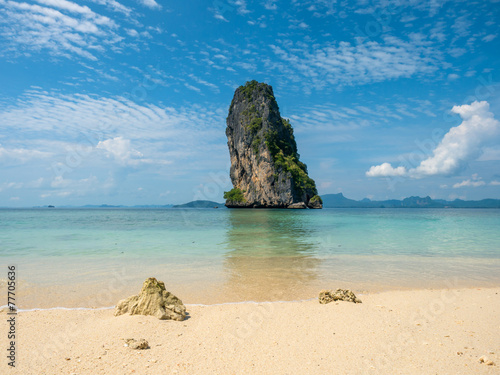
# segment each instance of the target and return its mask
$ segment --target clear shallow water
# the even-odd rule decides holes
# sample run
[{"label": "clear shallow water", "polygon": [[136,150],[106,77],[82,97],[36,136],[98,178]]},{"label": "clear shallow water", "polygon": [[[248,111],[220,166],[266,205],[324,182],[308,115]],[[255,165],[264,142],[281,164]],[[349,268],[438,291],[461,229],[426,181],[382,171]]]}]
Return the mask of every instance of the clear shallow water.
[{"label": "clear shallow water", "polygon": [[[500,210],[384,209],[262,210],[188,209],[1,209],[0,214],[0,258],[3,264],[14,264],[18,267],[20,307],[87,306],[112,306],[120,299],[137,292],[145,278],[154,276],[166,283],[168,289],[182,298],[187,303],[211,303],[253,300],[288,300],[314,297],[321,288],[349,287],[359,291],[427,287],[500,285]],[[6,266],[0,278],[5,283]]]}]

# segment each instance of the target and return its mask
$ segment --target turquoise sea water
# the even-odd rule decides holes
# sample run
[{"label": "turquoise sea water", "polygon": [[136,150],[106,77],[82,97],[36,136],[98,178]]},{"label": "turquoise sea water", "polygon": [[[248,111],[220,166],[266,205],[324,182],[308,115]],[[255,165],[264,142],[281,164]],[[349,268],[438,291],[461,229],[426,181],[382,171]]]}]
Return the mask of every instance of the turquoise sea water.
[{"label": "turquoise sea water", "polygon": [[500,210],[388,209],[258,210],[194,209],[0,209],[0,258],[4,266],[0,278],[5,283],[6,265],[15,264],[18,270],[19,306],[23,308],[63,306],[113,306],[119,299],[138,292],[144,279],[152,275],[166,282],[167,288],[189,303],[233,302],[251,300],[284,300],[312,298],[323,288],[349,287],[358,291],[375,291],[406,288],[436,288],[452,286],[487,286],[500,285]]}]

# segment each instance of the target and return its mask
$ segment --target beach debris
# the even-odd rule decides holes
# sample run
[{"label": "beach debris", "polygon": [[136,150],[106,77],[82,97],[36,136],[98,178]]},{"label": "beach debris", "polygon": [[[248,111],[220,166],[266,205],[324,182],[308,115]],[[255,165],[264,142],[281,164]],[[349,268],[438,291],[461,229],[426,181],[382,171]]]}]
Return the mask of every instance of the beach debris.
[{"label": "beach debris", "polygon": [[362,303],[362,301],[358,298],[356,296],[351,290],[338,289],[334,291],[332,290],[322,290],[319,295],[319,304],[326,304],[331,302],[340,300],[343,301],[358,303]]},{"label": "beach debris", "polygon": [[144,339],[142,339],[136,340],[132,338],[126,340],[126,344],[129,348],[137,350],[141,350],[148,349],[149,347],[149,342]]},{"label": "beach debris", "polygon": [[156,317],[161,320],[172,320],[181,321],[185,319],[186,315],[186,309],[181,300],[166,290],[163,282],[159,281],[155,278],[149,278],[144,282],[140,293],[119,301],[115,309],[114,315],[117,316],[127,313],[131,315],[151,315]]}]

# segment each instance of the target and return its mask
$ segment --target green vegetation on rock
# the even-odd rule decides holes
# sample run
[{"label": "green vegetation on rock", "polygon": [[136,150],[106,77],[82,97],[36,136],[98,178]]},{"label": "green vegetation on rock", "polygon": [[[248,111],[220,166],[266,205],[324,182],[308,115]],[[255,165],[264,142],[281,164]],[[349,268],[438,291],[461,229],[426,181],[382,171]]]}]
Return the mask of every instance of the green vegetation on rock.
[{"label": "green vegetation on rock", "polygon": [[249,130],[252,135],[255,135],[262,127],[262,118],[258,117],[254,118],[253,118],[250,123],[246,126],[246,129]]},{"label": "green vegetation on rock", "polygon": [[277,132],[273,130],[269,130],[264,134],[266,146],[268,147],[274,162],[276,166],[281,168],[285,171],[290,173],[294,181],[294,185],[299,191],[303,192],[307,189],[316,189],[315,182],[307,175],[307,166],[299,160],[300,156],[297,152],[297,145],[293,133],[293,129],[288,119],[283,119],[282,121],[285,128],[289,133],[290,142],[286,142],[282,137],[280,138]]},{"label": "green vegetation on rock", "polygon": [[246,201],[244,197],[243,192],[238,188],[234,188],[227,192],[224,192],[224,199],[234,202],[244,202]]},{"label": "green vegetation on rock", "polygon": [[310,199],[310,203],[313,203],[318,202],[322,204],[323,204],[323,202],[320,196],[316,195],[315,195]]},{"label": "green vegetation on rock", "polygon": [[255,136],[255,137],[252,142],[252,147],[254,154],[258,155],[259,153],[259,148],[262,140],[259,136]]},{"label": "green vegetation on rock", "polygon": [[255,80],[250,81],[246,82],[245,86],[240,86],[240,88],[243,93],[248,100],[250,100],[252,96],[252,92],[257,88],[258,84],[259,83]]},{"label": "green vegetation on rock", "polygon": [[252,81],[248,81],[244,86],[240,86],[239,88],[245,96],[246,100],[251,100],[253,91],[257,89],[260,93],[263,90],[265,90],[265,97],[272,101],[275,101],[275,98],[271,90],[269,90],[267,85],[263,84],[259,84],[257,81],[253,80]]}]

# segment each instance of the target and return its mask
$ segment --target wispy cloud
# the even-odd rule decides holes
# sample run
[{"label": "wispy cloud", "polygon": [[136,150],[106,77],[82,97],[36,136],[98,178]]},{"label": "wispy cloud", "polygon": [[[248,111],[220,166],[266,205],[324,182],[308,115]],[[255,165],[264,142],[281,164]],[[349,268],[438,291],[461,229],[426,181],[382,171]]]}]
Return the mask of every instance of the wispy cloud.
[{"label": "wispy cloud", "polygon": [[246,0],[229,0],[229,2],[237,8],[237,10],[238,14],[243,15],[250,13],[250,12],[247,8],[247,4]]},{"label": "wispy cloud", "polygon": [[369,41],[355,45],[347,42],[331,43],[312,46],[286,41],[279,45],[270,45],[271,49],[279,59],[285,63],[293,73],[313,81],[318,86],[333,84],[342,86],[347,85],[363,84],[413,76],[430,74],[436,71],[440,63],[441,54],[419,35],[414,35],[408,42],[394,37],[385,37],[383,42]]},{"label": "wispy cloud", "polygon": [[[15,58],[19,56],[30,56],[36,53],[47,53],[53,56],[84,61],[98,61],[99,57],[108,51],[120,52],[125,48],[138,49],[136,44],[126,42],[127,36],[134,37],[134,43],[139,38],[147,39],[151,38],[150,32],[126,28],[122,30],[120,22],[133,25],[137,28],[143,28],[130,8],[121,4],[114,0],[91,0],[94,4],[86,5],[81,5],[68,0],[34,0],[39,4],[33,4],[8,0],[0,0],[0,5],[3,9],[0,15],[0,56]],[[102,5],[115,12],[119,13],[112,19],[95,11],[90,7],[99,8],[95,4]]]},{"label": "wispy cloud", "polygon": [[133,10],[130,8],[122,4],[115,0],[88,0],[90,1],[97,4],[106,6],[109,9],[116,12],[122,13],[127,16],[131,14]]},{"label": "wispy cloud", "polygon": [[215,0],[208,9],[214,16],[214,18],[220,21],[229,22],[225,16],[225,14],[231,13],[234,12],[234,7],[230,5],[229,4],[228,2],[221,0]]},{"label": "wispy cloud", "polygon": [[476,174],[474,175],[473,175],[471,179],[463,180],[462,182],[454,184],[452,188],[472,187],[478,187],[486,185],[486,182],[482,180],[483,179]]},{"label": "wispy cloud", "polygon": [[223,133],[225,113],[220,109],[195,106],[175,109],[167,106],[141,105],[122,97],[105,97],[85,95],[64,95],[49,93],[38,90],[32,90],[15,102],[1,108],[2,128],[0,135],[14,143],[19,139],[32,147],[6,149],[0,146],[0,157],[3,161],[16,159],[26,161],[32,158],[60,159],[70,149],[85,148],[84,154],[101,153],[111,161],[124,165],[153,164],[167,164],[176,159],[201,152],[208,143],[224,137]]},{"label": "wispy cloud", "polygon": [[482,38],[483,41],[488,42],[492,41],[492,40],[496,39],[497,35],[498,34],[490,34]]},{"label": "wispy cloud", "polygon": [[215,93],[219,93],[220,91],[217,85],[214,84],[206,81],[198,77],[193,74],[190,74],[189,77],[199,84],[206,86],[213,90]]},{"label": "wispy cloud", "polygon": [[17,148],[5,148],[0,145],[0,161],[5,165],[9,165],[21,163],[25,163],[31,160],[36,159],[40,159],[47,158],[53,155],[53,153],[45,151],[40,151],[35,149]]},{"label": "wispy cloud", "polygon": [[86,6],[82,6],[65,0],[38,0],[43,6],[34,4],[20,3],[9,0],[0,0],[0,3],[5,9],[0,17],[0,34],[5,39],[1,44],[4,50],[0,54],[11,55],[28,54],[45,50],[53,55],[71,58],[76,56],[91,60],[97,60],[96,52],[103,52],[105,42],[109,43],[116,38],[115,30],[118,26],[114,21],[107,17],[96,13]]}]

